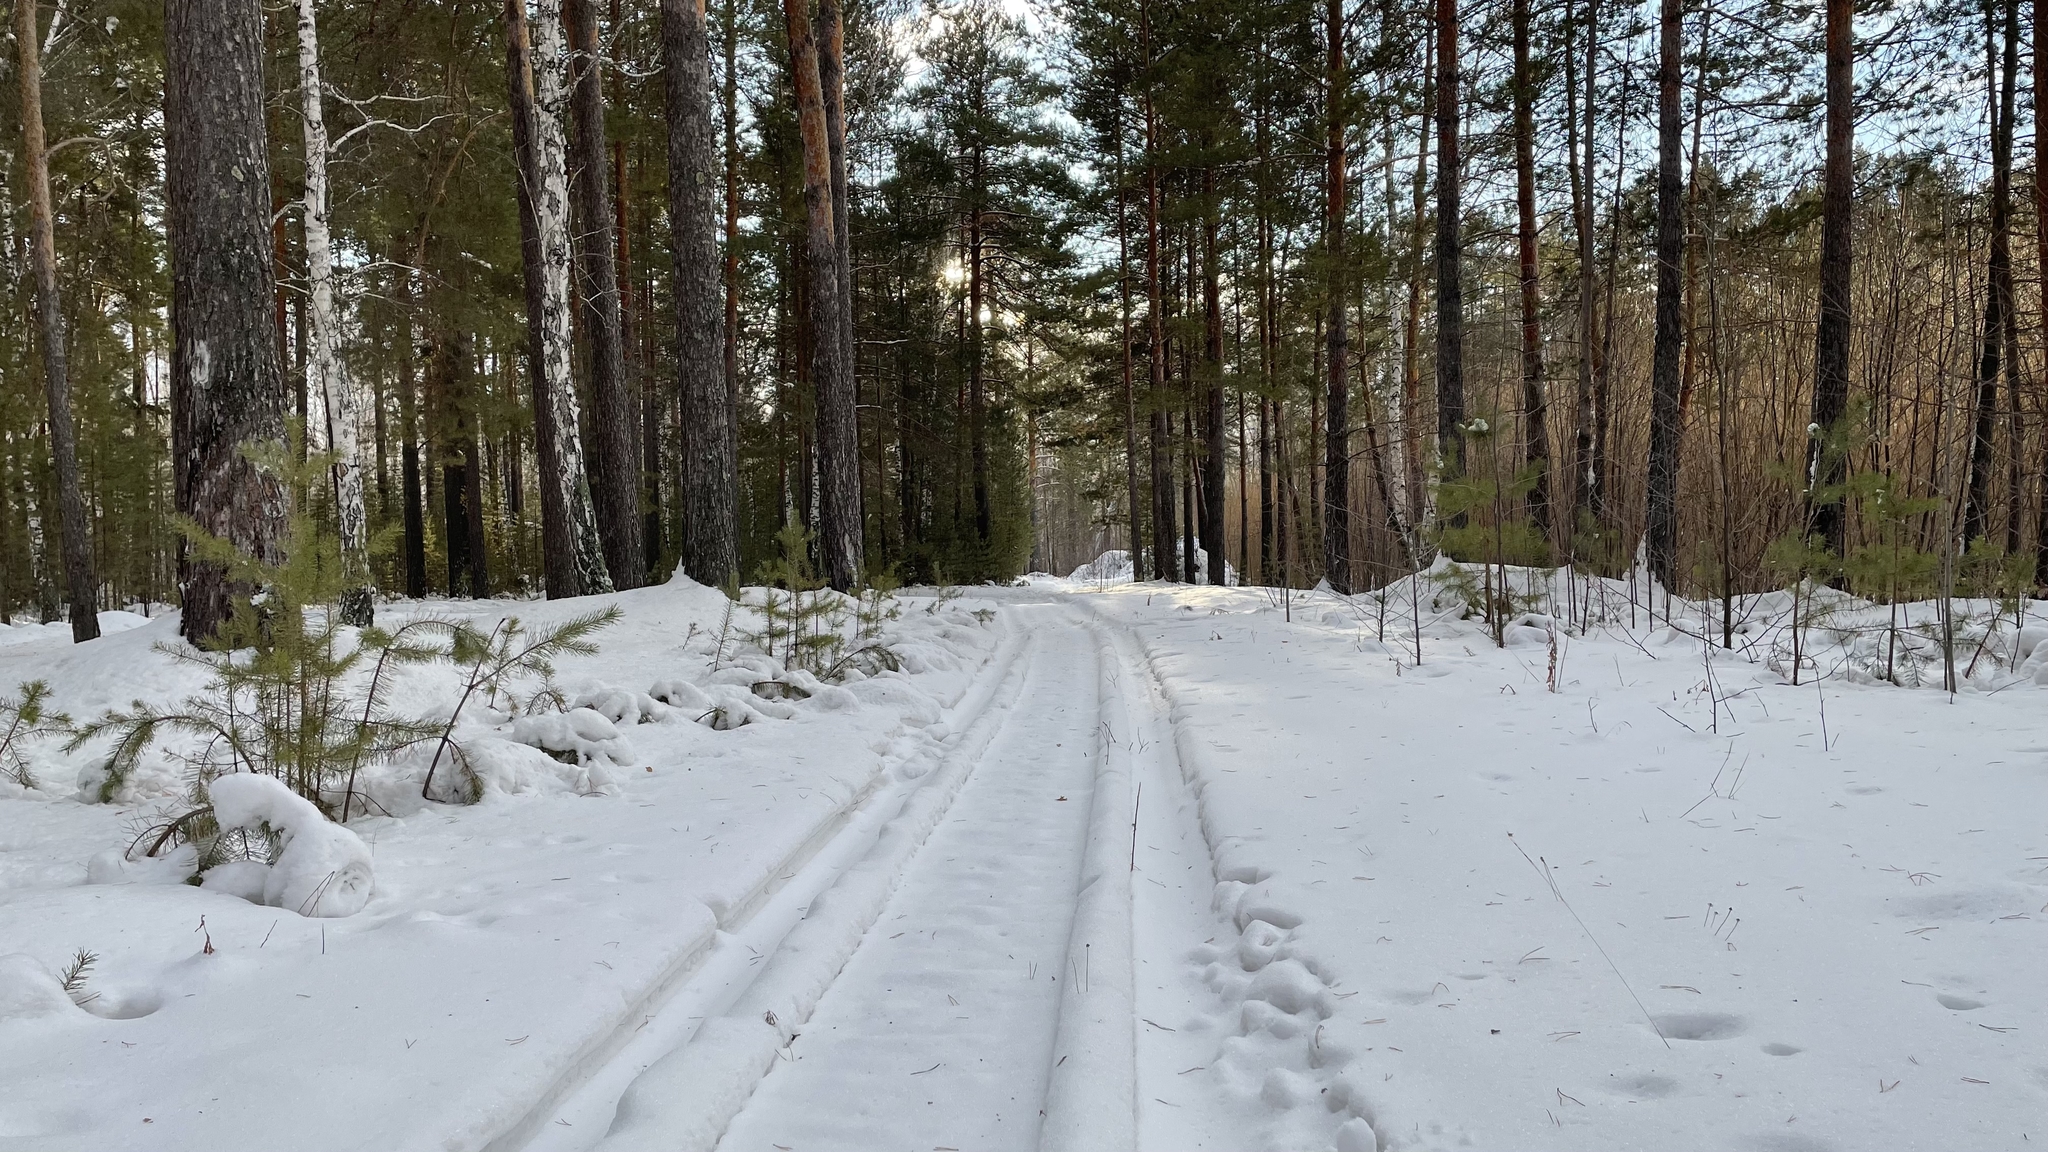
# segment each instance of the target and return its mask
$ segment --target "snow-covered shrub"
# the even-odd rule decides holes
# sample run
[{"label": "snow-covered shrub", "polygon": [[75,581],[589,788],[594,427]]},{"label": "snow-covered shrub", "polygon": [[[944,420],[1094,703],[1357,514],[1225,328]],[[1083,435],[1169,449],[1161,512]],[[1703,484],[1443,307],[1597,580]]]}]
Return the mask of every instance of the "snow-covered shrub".
[{"label": "snow-covered shrub", "polygon": [[630,758],[612,720],[592,708],[578,707],[566,712],[518,717],[513,721],[511,738],[516,742],[540,749],[563,763],[583,764],[599,757],[618,764]]},{"label": "snow-covered shrub", "polygon": [[[558,707],[567,703],[553,686],[553,659],[565,655],[594,655],[598,649],[589,636],[617,621],[622,612],[614,605],[600,611],[583,614],[558,624],[529,631],[518,617],[505,617],[487,634],[465,622],[454,626],[449,633],[448,658],[468,669],[457,701],[439,731],[435,750],[421,785],[422,798],[473,802],[482,795],[482,784],[455,734],[465,709],[479,698],[494,705],[502,697],[516,709],[520,685],[538,678],[543,688],[527,701],[528,708],[541,699]],[[437,772],[444,759],[452,764],[455,779],[437,794],[434,789]]]},{"label": "snow-covered shrub", "polygon": [[[313,917],[346,917],[363,909],[371,894],[374,878],[369,849],[355,833],[328,820],[322,811],[272,777],[246,772],[215,778],[208,787],[214,820],[219,829],[259,833],[278,846],[268,859],[225,863],[208,873],[207,887],[229,887],[254,901]],[[221,883],[213,882],[225,870]]]},{"label": "snow-covered shrub", "polygon": [[224,566],[237,583],[259,591],[238,600],[216,637],[199,649],[182,643],[159,645],[158,651],[210,673],[205,690],[168,707],[137,700],[76,728],[66,752],[111,736],[112,750],[90,774],[96,800],[115,798],[145,753],[164,735],[183,734],[196,739],[197,749],[186,755],[192,807],[145,836],[159,849],[184,839],[203,808],[203,786],[215,776],[242,771],[273,777],[321,810],[345,819],[357,798],[354,779],[362,768],[434,735],[434,726],[390,709],[391,671],[443,657],[446,649],[432,641],[440,622],[419,620],[395,630],[347,627],[333,608],[345,590],[338,545],[317,514],[313,503],[327,488],[329,457],[316,453],[301,461],[302,430],[294,426],[291,445],[276,443],[244,450],[254,467],[279,477],[292,498],[281,562],[262,561],[189,523],[183,528],[197,557]]}]

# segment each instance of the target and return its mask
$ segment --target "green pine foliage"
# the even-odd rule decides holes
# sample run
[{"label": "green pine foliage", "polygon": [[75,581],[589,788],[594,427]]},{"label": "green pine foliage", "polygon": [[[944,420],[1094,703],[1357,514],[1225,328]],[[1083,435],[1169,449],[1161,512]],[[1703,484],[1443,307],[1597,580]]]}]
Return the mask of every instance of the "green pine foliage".
[{"label": "green pine foliage", "polygon": [[[567,703],[553,681],[555,660],[564,655],[595,655],[599,648],[591,636],[621,619],[621,610],[616,605],[577,615],[555,625],[530,629],[516,615],[504,618],[486,634],[467,621],[446,624],[447,648],[436,652],[465,670],[464,682],[454,708],[435,734],[435,751],[420,789],[423,798],[472,803],[481,796],[481,786],[455,733],[466,708],[479,701],[512,713],[561,710]],[[454,766],[456,781],[436,791],[436,777],[444,760]],[[523,698],[520,689],[532,685]]]},{"label": "green pine foliage", "polygon": [[51,736],[68,734],[72,720],[66,713],[50,711],[47,707],[50,691],[46,681],[36,680],[21,684],[16,698],[0,698],[0,775],[25,788],[35,788],[37,782],[26,754],[29,748]]},{"label": "green pine foliage", "polygon": [[197,556],[222,565],[255,592],[240,599],[218,637],[203,649],[180,643],[159,644],[158,651],[207,673],[205,689],[172,706],[137,700],[75,727],[67,752],[110,737],[113,747],[103,762],[97,792],[102,802],[116,797],[149,749],[169,735],[184,735],[197,744],[185,757],[192,801],[201,805],[206,781],[225,773],[244,771],[271,775],[339,820],[359,811],[357,773],[433,736],[433,726],[392,709],[393,671],[442,657],[442,650],[426,640],[436,624],[420,620],[393,630],[345,627],[332,607],[343,590],[340,552],[314,507],[332,460],[323,453],[303,454],[303,431],[294,426],[289,443],[252,444],[244,453],[253,465],[280,478],[292,498],[282,561],[262,561],[188,523],[188,545]]}]

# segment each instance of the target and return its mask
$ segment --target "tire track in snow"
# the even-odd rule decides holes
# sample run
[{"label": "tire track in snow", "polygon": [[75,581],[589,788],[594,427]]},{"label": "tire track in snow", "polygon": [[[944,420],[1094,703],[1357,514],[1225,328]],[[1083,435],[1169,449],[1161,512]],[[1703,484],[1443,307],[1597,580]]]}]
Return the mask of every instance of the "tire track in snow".
[{"label": "tire track in snow", "polygon": [[583,1152],[604,1139],[622,1097],[646,1070],[691,1041],[703,1020],[727,1009],[759,976],[763,960],[797,930],[825,890],[870,859],[870,850],[904,811],[936,791],[940,811],[958,785],[958,766],[973,763],[1014,706],[1014,687],[1031,667],[1034,644],[1030,636],[1012,632],[941,723],[918,731],[926,745],[878,771],[876,781],[845,804],[749,895],[726,913],[710,945],[684,959],[664,978],[621,1012],[616,1028],[601,1047],[578,1058],[560,1081],[538,1096],[533,1106],[485,1146],[485,1152]]}]

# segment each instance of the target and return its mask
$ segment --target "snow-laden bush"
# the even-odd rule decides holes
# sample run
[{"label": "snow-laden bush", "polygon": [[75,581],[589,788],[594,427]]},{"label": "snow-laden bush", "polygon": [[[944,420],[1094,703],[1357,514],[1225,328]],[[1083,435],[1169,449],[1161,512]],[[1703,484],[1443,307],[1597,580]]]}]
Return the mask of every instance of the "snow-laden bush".
[{"label": "snow-laden bush", "polygon": [[271,859],[223,863],[206,874],[205,887],[227,889],[254,902],[289,909],[310,917],[345,917],[360,911],[370,898],[374,880],[369,849],[355,833],[328,820],[319,809],[274,778],[247,772],[215,778],[208,787],[214,821],[221,830],[239,830],[275,839],[277,848]]}]

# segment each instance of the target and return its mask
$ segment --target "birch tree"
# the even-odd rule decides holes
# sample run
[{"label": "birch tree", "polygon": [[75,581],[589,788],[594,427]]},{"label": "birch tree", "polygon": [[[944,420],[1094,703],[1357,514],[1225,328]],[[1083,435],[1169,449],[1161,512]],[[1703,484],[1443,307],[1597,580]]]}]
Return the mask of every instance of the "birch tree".
[{"label": "birch tree", "polygon": [[514,116],[527,294],[530,370],[536,426],[536,445],[543,499],[543,553],[548,596],[558,598],[611,591],[579,434],[579,413],[571,372],[572,336],[568,178],[561,116],[567,97],[564,83],[565,45],[559,0],[534,0],[530,22],[523,0],[507,0],[508,77]]},{"label": "birch tree", "polygon": [[315,0],[297,0],[297,46],[306,177],[302,197],[303,235],[307,261],[309,309],[305,368],[310,385],[318,388],[323,404],[327,447],[333,459],[331,469],[339,543],[346,584],[337,606],[341,621],[360,628],[374,622],[374,602],[367,548],[367,523],[353,399],[338,348],[327,169],[329,143],[325,125]]}]

